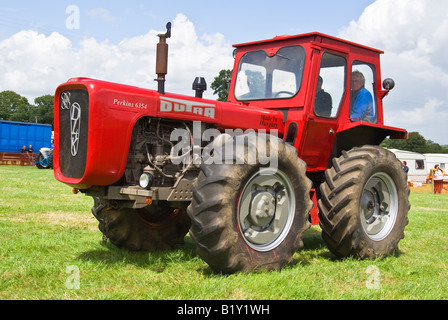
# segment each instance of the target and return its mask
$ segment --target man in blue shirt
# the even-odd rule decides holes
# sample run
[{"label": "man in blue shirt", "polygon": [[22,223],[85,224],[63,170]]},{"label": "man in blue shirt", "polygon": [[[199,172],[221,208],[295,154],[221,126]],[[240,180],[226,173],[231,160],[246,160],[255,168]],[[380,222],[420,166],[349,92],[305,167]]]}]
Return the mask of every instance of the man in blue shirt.
[{"label": "man in blue shirt", "polygon": [[350,121],[360,121],[375,122],[373,99],[371,93],[364,87],[365,83],[365,77],[360,71],[356,70],[352,72],[351,80],[352,84],[351,92],[350,105]]}]

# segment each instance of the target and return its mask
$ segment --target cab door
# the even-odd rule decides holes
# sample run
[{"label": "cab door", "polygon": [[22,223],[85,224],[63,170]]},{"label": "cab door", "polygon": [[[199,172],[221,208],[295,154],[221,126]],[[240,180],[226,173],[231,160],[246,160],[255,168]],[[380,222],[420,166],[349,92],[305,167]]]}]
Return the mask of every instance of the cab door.
[{"label": "cab door", "polygon": [[326,169],[328,160],[337,130],[337,118],[339,114],[340,107],[345,97],[346,86],[347,60],[344,54],[325,51],[321,53],[318,72],[310,82],[315,85],[311,99],[308,100],[310,104],[304,129],[303,136],[299,150],[299,155],[307,164],[309,171],[321,171]]}]

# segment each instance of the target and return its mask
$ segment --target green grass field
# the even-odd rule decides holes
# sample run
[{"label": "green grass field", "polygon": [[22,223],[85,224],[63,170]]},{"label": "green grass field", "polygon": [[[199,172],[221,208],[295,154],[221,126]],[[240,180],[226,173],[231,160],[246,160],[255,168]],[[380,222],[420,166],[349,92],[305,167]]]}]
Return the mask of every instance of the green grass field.
[{"label": "green grass field", "polygon": [[391,257],[376,260],[336,259],[328,250],[320,235],[320,229],[316,225],[307,232],[304,239],[305,247],[294,255],[294,262],[279,272],[224,275],[214,273],[195,253],[195,245],[187,235],[184,244],[172,251],[151,253],[122,250],[102,241],[102,235],[90,210],[93,203],[92,199],[81,194],[73,195],[70,187],[56,181],[51,170],[39,170],[34,167],[0,166],[0,300],[81,299],[253,299],[257,300],[322,299],[342,300],[349,299],[369,300],[374,299],[448,299],[448,194],[433,195],[427,187],[412,190],[410,195],[411,209],[404,239],[400,243],[400,252]]}]

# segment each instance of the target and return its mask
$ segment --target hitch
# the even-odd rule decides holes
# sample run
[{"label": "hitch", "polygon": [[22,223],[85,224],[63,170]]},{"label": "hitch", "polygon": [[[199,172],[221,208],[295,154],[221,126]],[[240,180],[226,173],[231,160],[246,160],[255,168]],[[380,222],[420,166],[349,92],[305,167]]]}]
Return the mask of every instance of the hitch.
[{"label": "hitch", "polygon": [[158,82],[158,92],[161,94],[165,94],[165,76],[167,73],[168,51],[168,44],[166,43],[166,39],[171,37],[171,24],[169,21],[166,25],[167,32],[164,34],[158,34],[159,39],[159,43],[157,44],[156,59],[156,69],[157,79],[154,80]]}]

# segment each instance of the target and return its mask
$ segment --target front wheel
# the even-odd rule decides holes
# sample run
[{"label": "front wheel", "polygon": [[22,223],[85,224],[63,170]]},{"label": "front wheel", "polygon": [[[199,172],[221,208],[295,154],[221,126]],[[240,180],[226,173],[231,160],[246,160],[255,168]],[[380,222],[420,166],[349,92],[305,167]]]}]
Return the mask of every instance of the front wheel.
[{"label": "front wheel", "polygon": [[[201,172],[192,187],[193,200],[187,210],[192,223],[190,234],[197,245],[197,253],[214,271],[226,273],[247,272],[254,270],[278,270],[291,261],[294,253],[303,246],[302,237],[304,233],[310,226],[308,218],[312,203],[310,196],[311,181],[306,177],[306,164],[297,157],[297,152],[292,146],[286,145],[282,140],[278,140],[278,168],[268,167],[257,163],[241,163],[201,165]],[[272,140],[262,141],[258,146],[267,144],[267,149],[273,152]],[[245,144],[246,151],[252,148],[249,144]],[[260,149],[255,148],[252,152],[259,153]]]},{"label": "front wheel", "polygon": [[356,147],[347,152],[343,152],[341,157],[333,159],[333,166],[325,172],[326,180],[320,187],[321,196],[318,202],[319,208],[319,219],[322,230],[322,236],[331,251],[338,257],[355,256],[362,258],[373,258],[390,255],[398,249],[398,243],[404,236],[404,229],[408,222],[407,214],[410,208],[408,198],[410,190],[407,184],[405,175],[401,167],[401,163],[392,152],[377,146],[365,146],[360,148]]}]

